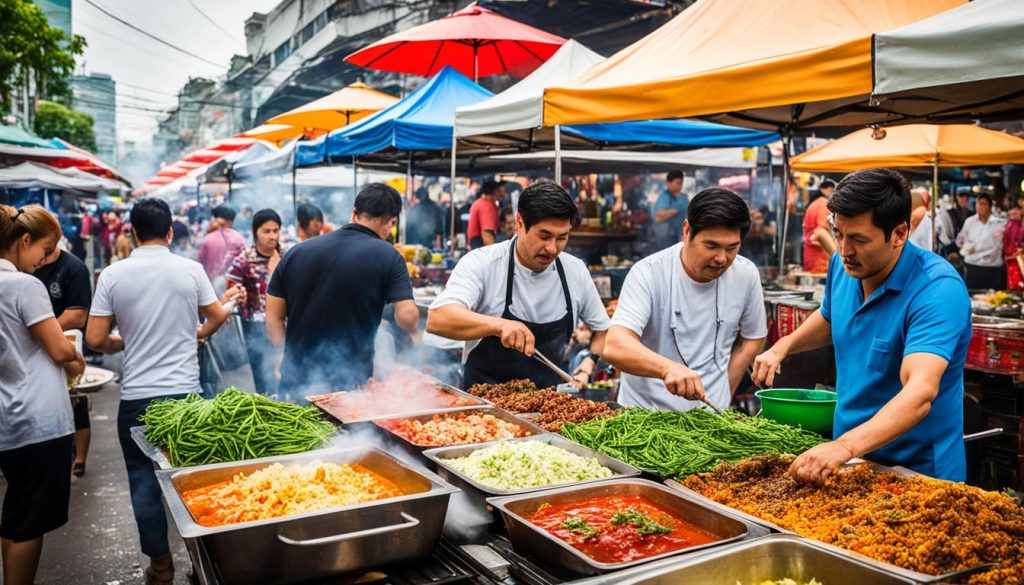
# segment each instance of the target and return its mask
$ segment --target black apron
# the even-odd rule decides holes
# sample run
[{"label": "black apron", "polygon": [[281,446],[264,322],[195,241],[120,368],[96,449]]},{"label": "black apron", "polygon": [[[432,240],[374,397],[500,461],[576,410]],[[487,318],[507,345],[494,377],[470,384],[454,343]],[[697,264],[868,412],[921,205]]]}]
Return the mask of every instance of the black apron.
[{"label": "black apron", "polygon": [[[480,383],[501,383],[516,379],[530,378],[539,388],[554,386],[564,382],[561,378],[538,360],[513,349],[504,348],[499,337],[490,336],[481,340],[469,355],[464,367],[463,385],[465,389]],[[561,319],[547,323],[535,323],[522,320],[509,311],[512,300],[515,265],[514,259],[516,239],[510,244],[505,301],[502,318],[524,323],[535,337],[535,348],[564,369],[566,364],[560,362],[565,347],[571,338],[574,322],[571,299],[561,259],[556,258],[556,265],[566,305],[566,313]]]}]

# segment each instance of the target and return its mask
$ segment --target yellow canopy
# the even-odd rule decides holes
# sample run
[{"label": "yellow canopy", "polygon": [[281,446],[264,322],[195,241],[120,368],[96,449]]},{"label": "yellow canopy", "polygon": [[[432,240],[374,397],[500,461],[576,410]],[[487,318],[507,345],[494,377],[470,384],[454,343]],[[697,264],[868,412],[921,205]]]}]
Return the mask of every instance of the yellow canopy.
[{"label": "yellow canopy", "polygon": [[303,133],[303,128],[282,124],[265,124],[239,134],[236,136],[255,138],[272,142],[280,146],[282,142],[301,136]]},{"label": "yellow canopy", "polygon": [[[750,127],[862,125],[880,121],[877,113],[859,107],[872,89],[872,34],[906,25],[965,3],[965,0],[699,0],[664,26],[592,68],[566,86],[546,89],[544,101],[544,126],[567,124],[704,116],[731,113],[713,120]],[[793,104],[807,104],[794,110]]]},{"label": "yellow canopy", "polygon": [[860,130],[835,141],[824,144],[791,159],[791,168],[796,171],[819,172],[846,172],[875,167],[934,167],[998,165],[1013,163],[1024,163],[1024,140],[1008,134],[972,125],[908,125],[885,128],[883,138],[875,139],[871,128]]},{"label": "yellow canopy", "polygon": [[267,124],[286,124],[310,130],[330,131],[339,128],[389,106],[398,101],[397,97],[374,90],[362,83],[357,82],[331,94],[268,120]]}]

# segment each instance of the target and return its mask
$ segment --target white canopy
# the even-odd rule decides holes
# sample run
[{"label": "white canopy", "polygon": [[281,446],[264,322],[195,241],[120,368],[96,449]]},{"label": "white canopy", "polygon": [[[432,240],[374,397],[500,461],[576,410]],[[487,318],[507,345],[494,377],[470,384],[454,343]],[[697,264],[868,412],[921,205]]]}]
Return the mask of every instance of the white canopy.
[{"label": "white canopy", "polygon": [[479,103],[458,108],[455,114],[455,135],[463,137],[543,127],[543,96],[545,88],[566,83],[605,58],[574,40],[569,40],[547,61],[532,73],[507,90]]},{"label": "white canopy", "polygon": [[[737,148],[708,148],[674,152],[595,151],[565,151],[561,153],[562,161],[614,163],[634,163],[640,166],[647,165],[664,165],[748,169],[755,168],[757,160],[757,149]],[[547,161],[554,162],[557,154],[553,151],[544,151],[519,154],[495,155],[489,158],[498,161],[527,161],[538,162]]]},{"label": "white canopy", "polygon": [[23,188],[36,188],[96,193],[110,191],[122,191],[126,189],[124,184],[76,169],[59,169],[43,164],[31,162],[24,162],[14,166],[0,168],[0,187],[12,189]]},{"label": "white canopy", "polygon": [[1019,0],[975,0],[961,6],[897,29],[877,34],[875,38],[875,94],[889,94],[911,90],[1016,77],[1018,83],[1001,89],[1006,95],[1020,90],[1024,80],[1024,3]]}]

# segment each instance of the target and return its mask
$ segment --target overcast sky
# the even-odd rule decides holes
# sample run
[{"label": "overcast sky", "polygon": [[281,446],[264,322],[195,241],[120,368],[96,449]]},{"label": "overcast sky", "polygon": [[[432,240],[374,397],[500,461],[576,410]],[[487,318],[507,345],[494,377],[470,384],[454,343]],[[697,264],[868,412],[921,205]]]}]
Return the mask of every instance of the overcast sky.
[{"label": "overcast sky", "polygon": [[[180,48],[222,65],[218,67],[179,52],[127,27],[106,15],[85,0],[73,0],[72,20],[74,32],[87,38],[88,46],[79,62],[77,74],[107,73],[117,82],[117,117],[119,141],[135,141],[139,147],[148,148],[161,115],[157,110],[166,111],[176,103],[175,95],[191,76],[215,77],[224,74],[232,54],[245,54],[243,22],[253,12],[267,12],[281,0],[127,0],[91,0],[115,15]],[[217,24],[212,23],[201,14],[200,10]]]}]

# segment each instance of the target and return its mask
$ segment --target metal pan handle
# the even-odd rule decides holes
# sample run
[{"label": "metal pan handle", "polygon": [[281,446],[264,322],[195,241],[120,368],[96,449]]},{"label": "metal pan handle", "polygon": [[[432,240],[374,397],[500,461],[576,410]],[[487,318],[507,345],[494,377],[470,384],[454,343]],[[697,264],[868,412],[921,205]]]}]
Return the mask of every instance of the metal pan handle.
[{"label": "metal pan handle", "polygon": [[351,540],[399,531],[419,526],[420,522],[417,518],[411,516],[404,512],[399,513],[404,521],[403,523],[386,526],[313,539],[301,540],[293,539],[279,532],[277,535],[278,540],[285,544],[296,546],[315,546]]}]

